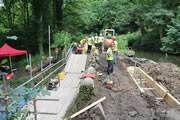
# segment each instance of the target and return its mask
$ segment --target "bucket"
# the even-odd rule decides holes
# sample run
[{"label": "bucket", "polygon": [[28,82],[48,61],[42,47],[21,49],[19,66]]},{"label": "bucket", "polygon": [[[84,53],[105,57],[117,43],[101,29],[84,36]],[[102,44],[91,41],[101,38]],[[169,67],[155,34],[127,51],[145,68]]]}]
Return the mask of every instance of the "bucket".
[{"label": "bucket", "polygon": [[58,78],[59,80],[63,80],[64,78],[64,72],[62,72],[58,74]]},{"label": "bucket", "polygon": [[86,52],[86,49],[84,47],[83,49],[83,54],[87,53]]},{"label": "bucket", "polygon": [[96,49],[94,46],[92,49],[93,53]]}]

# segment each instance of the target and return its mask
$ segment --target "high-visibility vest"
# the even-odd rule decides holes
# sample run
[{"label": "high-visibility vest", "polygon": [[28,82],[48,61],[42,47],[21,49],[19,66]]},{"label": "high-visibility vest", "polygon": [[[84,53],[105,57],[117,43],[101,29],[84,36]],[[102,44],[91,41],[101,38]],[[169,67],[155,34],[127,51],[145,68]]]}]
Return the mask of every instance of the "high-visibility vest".
[{"label": "high-visibility vest", "polygon": [[80,42],[81,46],[83,44],[83,40],[81,40]]},{"label": "high-visibility vest", "polygon": [[113,60],[114,59],[113,56],[113,52],[111,48],[109,48],[108,47],[108,52],[109,50],[110,49],[110,54],[108,55],[106,55],[106,60]]},{"label": "high-visibility vest", "polygon": [[92,38],[88,38],[88,45],[92,46],[90,45],[92,45],[92,40],[91,42]]},{"label": "high-visibility vest", "polygon": [[117,41],[114,41],[115,46],[114,47],[113,51],[117,51]]},{"label": "high-visibility vest", "polygon": [[98,43],[98,36],[95,36],[95,38],[94,43]]},{"label": "high-visibility vest", "polygon": [[99,43],[102,43],[103,41],[103,37],[99,37],[98,40]]}]

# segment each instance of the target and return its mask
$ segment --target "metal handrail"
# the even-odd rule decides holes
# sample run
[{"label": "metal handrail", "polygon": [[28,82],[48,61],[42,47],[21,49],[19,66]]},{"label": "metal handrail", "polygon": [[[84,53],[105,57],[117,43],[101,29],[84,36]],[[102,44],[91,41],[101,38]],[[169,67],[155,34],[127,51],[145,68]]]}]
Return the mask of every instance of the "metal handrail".
[{"label": "metal handrail", "polygon": [[[16,87],[16,89],[18,89],[23,86],[27,84],[33,80],[40,76],[45,72],[47,71],[61,62],[65,60],[66,62],[64,63],[62,63],[64,64],[60,66],[62,66],[66,64],[67,62],[67,61],[69,54],[71,54],[72,48],[72,46],[71,46],[68,51],[65,57],[65,58],[62,59],[57,62],[58,63],[48,65],[44,70],[43,68],[43,71],[38,74],[27,81],[20,85],[21,86]],[[54,71],[48,75],[40,81],[41,82],[48,78],[48,77],[54,73]],[[38,82],[35,86],[37,86],[38,83],[38,85],[41,83]],[[59,70],[61,67],[58,67]]]}]

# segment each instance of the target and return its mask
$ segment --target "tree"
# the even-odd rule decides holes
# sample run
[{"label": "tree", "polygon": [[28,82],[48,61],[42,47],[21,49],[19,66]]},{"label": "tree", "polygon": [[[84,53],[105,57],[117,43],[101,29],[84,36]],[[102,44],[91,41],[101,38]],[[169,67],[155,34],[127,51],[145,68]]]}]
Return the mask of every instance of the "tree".
[{"label": "tree", "polygon": [[45,0],[47,1],[41,0],[32,0],[32,4],[34,20],[34,28],[38,28],[36,30],[37,42],[39,47],[40,55],[42,56],[44,52],[43,50],[44,36],[44,32],[45,32],[44,28],[47,29],[47,24],[45,27],[45,24],[44,24],[47,19],[46,18],[48,10],[50,0]]},{"label": "tree", "polygon": [[159,3],[158,5],[157,5],[151,9],[151,11],[146,14],[146,21],[147,23],[152,25],[152,26],[157,28],[159,29],[160,39],[162,39],[164,35],[164,27],[169,21],[170,23],[171,18],[175,17],[174,16],[173,12],[164,8],[163,9]]}]

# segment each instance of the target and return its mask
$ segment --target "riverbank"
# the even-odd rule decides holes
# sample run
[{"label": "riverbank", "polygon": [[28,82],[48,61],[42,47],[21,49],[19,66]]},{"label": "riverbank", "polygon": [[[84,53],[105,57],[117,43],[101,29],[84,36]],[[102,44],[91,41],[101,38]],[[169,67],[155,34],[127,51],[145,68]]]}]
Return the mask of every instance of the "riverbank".
[{"label": "riverbank", "polygon": [[140,58],[144,58],[152,60],[156,62],[165,62],[172,63],[178,66],[179,68],[180,66],[180,55],[168,55],[163,53],[157,52],[148,51],[140,50],[135,50],[135,53],[136,57]]}]

